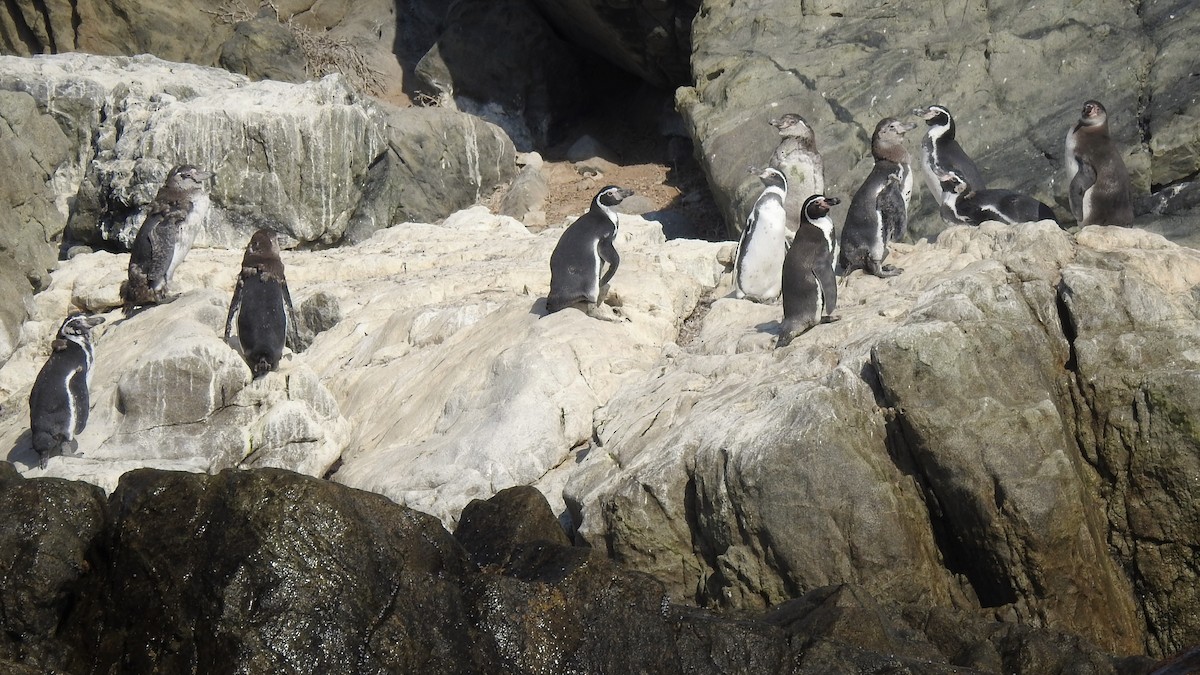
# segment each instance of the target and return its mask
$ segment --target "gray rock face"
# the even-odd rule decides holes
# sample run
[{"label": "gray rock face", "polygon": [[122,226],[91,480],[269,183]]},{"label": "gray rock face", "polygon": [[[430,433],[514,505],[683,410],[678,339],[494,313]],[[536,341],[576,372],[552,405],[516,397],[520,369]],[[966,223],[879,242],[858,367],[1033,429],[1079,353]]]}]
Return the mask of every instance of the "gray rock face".
[{"label": "gray rock face", "polygon": [[6,178],[0,184],[0,362],[7,358],[15,346],[20,324],[25,318],[23,302],[32,290],[45,284],[57,256],[53,241],[60,237],[65,219],[66,201],[59,192],[69,173],[63,170],[75,153],[72,144],[50,115],[39,112],[32,96],[19,92],[0,91],[0,165],[6,167]]},{"label": "gray rock face", "polygon": [[464,114],[394,109],[360,97],[337,75],[299,86],[267,81],[255,83],[223,71],[168,63],[152,57],[104,58],[73,54],[35,59],[0,58],[0,88],[30,92],[41,110],[55,116],[79,145],[79,158],[65,171],[76,182],[62,181],[57,199],[76,198],[67,236],[84,243],[121,247],[131,241],[142,218],[141,209],[151,199],[171,166],[187,161],[217,173],[211,188],[214,207],[196,244],[240,248],[254,229],[270,225],[303,244],[326,245],[363,238],[376,229],[409,219],[434,220],[475,201],[515,174],[512,145],[499,130]]},{"label": "gray rock face", "polygon": [[[1133,177],[1135,195],[1148,193],[1151,186],[1179,181],[1196,172],[1197,125],[1187,122],[1195,117],[1200,83],[1189,76],[1191,55],[1183,37],[1200,27],[1200,16],[1180,2],[1163,2],[1141,13],[1120,0],[1102,0],[1082,7],[1040,2],[1035,8],[1013,3],[948,7],[941,4],[906,5],[902,12],[885,3],[710,3],[693,23],[692,87],[677,91],[677,103],[688,121],[715,196],[729,226],[740,229],[755,196],[745,165],[765,163],[776,140],[766,121],[781,112],[798,111],[813,125],[826,168],[826,192],[845,198],[852,194],[870,169],[869,135],[877,120],[889,116],[909,117],[911,108],[936,102],[946,106],[956,115],[959,142],[977,163],[991,186],[1021,190],[1057,207],[1064,217],[1063,141],[1085,99],[1100,98],[1110,112],[1111,127]],[[936,217],[936,202],[918,185],[915,218],[909,222],[914,238],[938,233],[944,226]]]},{"label": "gray rock face", "polygon": [[522,152],[544,147],[550,142],[554,128],[571,119],[587,96],[588,83],[583,80],[577,58],[526,0],[469,0],[451,4],[442,34],[416,66],[415,72],[424,89],[437,97],[439,105],[476,114],[502,127]]}]

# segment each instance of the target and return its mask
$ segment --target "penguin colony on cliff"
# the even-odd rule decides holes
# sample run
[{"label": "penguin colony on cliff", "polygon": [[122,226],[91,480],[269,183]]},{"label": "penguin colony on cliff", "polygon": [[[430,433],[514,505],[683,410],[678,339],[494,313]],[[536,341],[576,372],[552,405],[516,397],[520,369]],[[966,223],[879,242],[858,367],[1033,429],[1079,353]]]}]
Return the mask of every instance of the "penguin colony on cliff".
[{"label": "penguin colony on cliff", "polygon": [[[781,348],[818,324],[836,321],[837,271],[844,277],[858,269],[885,279],[904,271],[885,262],[889,245],[906,234],[913,178],[903,135],[917,126],[891,117],[880,120],[871,138],[873,169],[853,195],[838,242],[829,213],[842,200],[824,193],[824,170],[812,127],[798,114],[789,113],[770,121],[782,138],[769,157],[769,167],[757,173],[763,187],[739,240],[733,273],[734,297],[768,304],[782,299],[783,313],[776,344]],[[127,279],[119,289],[125,317],[167,300],[168,285],[186,256],[210,207],[204,183],[215,174],[185,163],[172,169],[150,205],[132,246]],[[990,219],[1010,224],[1055,218],[1050,207],[1029,196],[1008,189],[988,188],[979,169],[957,141],[955,120],[946,106],[932,105],[911,111],[928,125],[920,145],[919,168],[944,220],[952,224],[978,225]],[[255,232],[247,245],[227,318],[224,338],[230,341],[236,314],[239,347],[255,379],[277,369],[286,343],[298,344],[297,329],[276,233],[265,229]],[[74,314],[63,321],[52,343],[51,354],[35,380],[29,399],[31,442],[43,467],[49,458],[74,446],[90,415],[89,384],[94,357],[92,329],[105,319]],[[620,221],[615,207],[634,192],[611,184],[597,192],[588,211],[564,230],[549,260],[551,278],[545,305],[548,315],[572,307],[597,318],[615,320],[600,311],[621,259],[614,243]],[[1089,99],[1065,139],[1065,161],[1070,209],[1079,225],[1130,225],[1133,219],[1128,172],[1109,134],[1107,111],[1101,103]]]}]

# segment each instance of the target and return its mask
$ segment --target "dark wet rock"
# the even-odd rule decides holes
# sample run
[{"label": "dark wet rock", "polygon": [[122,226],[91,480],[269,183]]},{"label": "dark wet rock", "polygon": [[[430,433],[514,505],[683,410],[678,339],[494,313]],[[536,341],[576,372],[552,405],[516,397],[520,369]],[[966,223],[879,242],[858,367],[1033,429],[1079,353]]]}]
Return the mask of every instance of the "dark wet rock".
[{"label": "dark wet rock", "polygon": [[487,500],[474,500],[464,507],[453,536],[468,552],[478,565],[505,565],[513,555],[515,547],[540,541],[563,546],[570,544],[562,527],[554,516],[544,495],[538,489],[528,486],[518,486],[502,490]]},{"label": "dark wet rock", "polygon": [[[109,525],[104,491],[86,483],[49,478],[23,479],[8,462],[0,462],[0,666],[7,672],[53,672],[76,672],[82,656],[82,645],[59,632],[62,622],[72,611],[79,597],[87,592],[95,566],[94,548]],[[4,665],[6,661],[21,666],[10,671]]]}]

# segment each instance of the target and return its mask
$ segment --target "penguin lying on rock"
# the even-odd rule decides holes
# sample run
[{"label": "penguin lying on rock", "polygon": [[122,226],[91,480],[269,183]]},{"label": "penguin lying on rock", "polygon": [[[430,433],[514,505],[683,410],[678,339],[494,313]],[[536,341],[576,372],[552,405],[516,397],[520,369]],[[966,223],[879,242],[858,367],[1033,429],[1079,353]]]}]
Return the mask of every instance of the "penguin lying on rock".
[{"label": "penguin lying on rock", "polygon": [[941,177],[940,186],[943,196],[943,205],[957,224],[978,225],[985,221],[997,221],[1009,224],[1055,219],[1052,208],[1034,198],[1012,190],[1000,189],[977,190],[959,173],[951,171]]}]

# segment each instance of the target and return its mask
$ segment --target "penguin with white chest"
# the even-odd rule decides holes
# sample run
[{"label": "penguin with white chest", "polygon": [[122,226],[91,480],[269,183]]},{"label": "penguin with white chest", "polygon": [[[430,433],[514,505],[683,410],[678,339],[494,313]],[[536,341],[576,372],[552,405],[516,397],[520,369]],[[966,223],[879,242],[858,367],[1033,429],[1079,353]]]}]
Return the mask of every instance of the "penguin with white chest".
[{"label": "penguin with white chest", "polygon": [[285,343],[298,344],[295,316],[275,232],[268,229],[259,229],[252,236],[246,248],[227,318],[224,338],[230,338],[235,313],[237,316],[238,338],[245,358],[256,379],[277,368]]},{"label": "penguin with white chest", "polygon": [[62,453],[68,445],[73,446],[75,436],[83,431],[88,420],[90,403],[89,391],[94,355],[92,329],[104,321],[103,317],[76,315],[66,319],[61,325],[53,342],[50,356],[36,377],[29,396],[30,429],[33,448],[40,457],[40,465],[44,468],[49,457]]},{"label": "penguin with white chest", "polygon": [[898,276],[903,270],[882,263],[888,254],[887,243],[902,239],[907,230],[908,209],[912,190],[912,177],[908,153],[903,143],[905,133],[915,128],[915,124],[901,122],[894,118],[885,118],[878,123],[872,137],[871,151],[875,161],[873,169],[853,196],[842,231],[839,264],[846,276],[858,268],[878,277]]},{"label": "penguin with white chest", "polygon": [[837,301],[837,288],[834,270],[834,227],[829,215],[831,207],[840,203],[840,199],[817,194],[810,196],[802,206],[802,222],[785,259],[782,272],[782,289],[784,316],[777,347],[786,346],[793,339],[818,324],[836,321],[837,317],[833,316]]},{"label": "penguin with white chest", "polygon": [[1055,219],[1053,211],[1049,206],[1030,196],[1012,190],[1000,189],[975,190],[958,172],[951,171],[942,177],[940,186],[943,196],[943,206],[949,210],[957,224],[979,225],[985,221],[997,221],[1009,224]]},{"label": "penguin with white chest", "polygon": [[735,297],[748,299],[757,302],[771,302],[777,299],[781,292],[781,272],[788,249],[788,214],[785,207],[789,190],[786,176],[777,169],[767,168],[758,175],[765,187],[749,215],[738,245],[734,268]]},{"label": "penguin with white chest", "polygon": [[913,114],[923,118],[928,126],[921,142],[920,157],[923,176],[932,196],[938,201],[943,219],[951,223],[958,223],[957,219],[945,208],[945,197],[941,185],[941,177],[952,171],[963,177],[974,190],[981,191],[987,188],[985,180],[974,162],[961,147],[956,138],[956,124],[949,110],[942,105],[931,105],[925,108],[914,108]]},{"label": "penguin with white chest", "polygon": [[1068,196],[1072,213],[1080,226],[1095,225],[1129,226],[1133,219],[1129,176],[1119,151],[1109,134],[1107,111],[1102,104],[1090,99],[1084,105],[1079,120],[1067,134],[1065,158],[1068,181]]},{"label": "penguin with white chest", "polygon": [[807,196],[824,193],[824,177],[823,160],[816,147],[815,134],[811,126],[798,114],[788,113],[768,122],[778,131],[781,138],[773,153],[768,166],[777,170],[785,176],[788,186],[785,208],[787,214],[789,233],[795,233],[801,221],[801,208]]},{"label": "penguin with white chest", "polygon": [[[603,188],[593,198],[589,211],[568,226],[561,236],[550,258],[551,278],[546,307],[550,314],[570,306],[582,305],[586,313],[591,314],[601,300],[601,289],[614,275],[621,261],[613,242],[617,232],[618,220],[614,207],[634,194],[632,190],[611,185]],[[604,264],[608,265],[607,271],[603,271]]]},{"label": "penguin with white chest", "polygon": [[168,286],[176,269],[190,250],[200,225],[209,209],[209,198],[205,191],[205,182],[214,174],[186,164],[173,168],[152,202],[148,205],[145,218],[136,236],[130,255],[127,280],[120,289],[125,314],[130,316],[136,307],[160,303],[165,299]]}]

